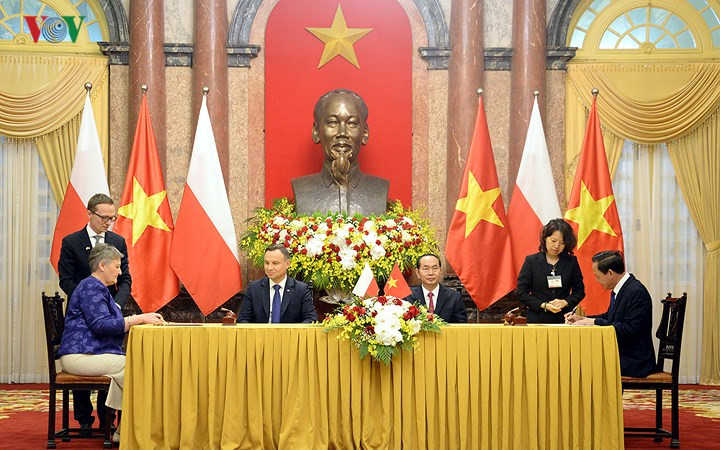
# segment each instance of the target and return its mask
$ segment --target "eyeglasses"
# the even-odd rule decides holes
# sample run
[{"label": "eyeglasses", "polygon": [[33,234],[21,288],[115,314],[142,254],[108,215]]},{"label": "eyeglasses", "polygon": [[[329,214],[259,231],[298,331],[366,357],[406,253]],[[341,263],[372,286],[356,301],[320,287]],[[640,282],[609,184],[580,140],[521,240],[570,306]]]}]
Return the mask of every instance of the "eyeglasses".
[{"label": "eyeglasses", "polygon": [[116,221],[117,219],[117,215],[109,216],[111,217],[100,215],[93,211],[89,211],[93,214],[101,219],[103,223],[107,223]]}]

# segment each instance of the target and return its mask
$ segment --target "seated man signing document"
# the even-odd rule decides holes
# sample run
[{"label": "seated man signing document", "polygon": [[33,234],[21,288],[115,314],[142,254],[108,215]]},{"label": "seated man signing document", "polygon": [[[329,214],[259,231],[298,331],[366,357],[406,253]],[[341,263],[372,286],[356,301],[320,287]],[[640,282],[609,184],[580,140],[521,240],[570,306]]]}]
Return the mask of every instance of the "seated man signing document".
[{"label": "seated man signing document", "polygon": [[611,290],[611,299],[608,311],[602,314],[585,318],[569,313],[565,315],[567,321],[576,325],[588,325],[613,326],[616,331],[622,376],[644,377],[656,371],[656,362],[652,339],[652,300],[645,286],[631,274],[626,273],[623,256],[620,251],[603,251],[593,256],[592,269],[596,280],[606,289]]}]

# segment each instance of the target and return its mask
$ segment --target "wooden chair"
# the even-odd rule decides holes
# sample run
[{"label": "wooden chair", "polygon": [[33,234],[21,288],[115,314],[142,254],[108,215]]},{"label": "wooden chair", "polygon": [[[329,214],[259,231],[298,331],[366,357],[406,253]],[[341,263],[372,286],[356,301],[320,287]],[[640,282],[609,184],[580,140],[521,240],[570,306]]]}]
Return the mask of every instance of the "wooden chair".
[{"label": "wooden chair", "polygon": [[[687,298],[687,293],[683,293],[682,297],[673,298],[669,292],[666,298],[662,300],[663,308],[661,321],[656,333],[659,343],[657,366],[659,370],[663,370],[665,361],[668,360],[672,361],[671,372],[662,371],[648,375],[646,378],[622,377],[622,386],[624,390],[654,390],[656,394],[656,422],[655,427],[636,428],[625,428],[625,436],[630,437],[653,437],[656,442],[660,442],[665,437],[671,438],[670,448],[679,448],[679,424],[678,383],[680,363],[681,346],[686,306]],[[671,391],[671,432],[662,428],[662,395],[665,390]]]},{"label": "wooden chair", "polygon": [[[112,448],[111,433],[111,422],[112,408],[105,408],[105,429],[91,428],[89,434],[80,434],[87,433],[87,429],[69,428],[69,390],[109,390],[111,378],[104,376],[93,377],[73,375],[61,371],[57,373],[55,362],[64,328],[63,300],[56,291],[54,296],[48,298],[43,291],[42,299],[45,327],[49,372],[49,396],[48,439],[47,448],[56,448],[55,438],[60,438],[64,443],[74,438],[104,438],[103,448]],[[58,389],[62,391],[62,430],[55,431],[56,406],[56,397]]]}]

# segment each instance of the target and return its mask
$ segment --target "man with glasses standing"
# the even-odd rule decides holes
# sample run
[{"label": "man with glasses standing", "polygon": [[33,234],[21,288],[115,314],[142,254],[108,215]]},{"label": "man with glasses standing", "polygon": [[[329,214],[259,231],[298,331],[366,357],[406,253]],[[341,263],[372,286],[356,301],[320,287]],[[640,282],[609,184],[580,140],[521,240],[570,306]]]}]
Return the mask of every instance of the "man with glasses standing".
[{"label": "man with glasses standing", "polygon": [[[108,286],[109,291],[120,308],[124,306],[130,296],[131,286],[131,278],[128,267],[127,248],[123,237],[109,230],[110,226],[117,219],[115,207],[112,199],[108,195],[97,193],[90,198],[87,206],[88,224],[80,230],[63,237],[58,266],[60,286],[67,296],[68,302],[78,284],[91,274],[88,259],[90,251],[99,243],[104,243],[112,245],[122,253],[121,264],[121,273],[118,277],[116,285]],[[95,419],[92,415],[93,407],[90,401],[90,391],[73,391],[74,416],[82,428],[89,432]],[[106,391],[99,391],[97,401],[98,418],[100,418],[100,427],[103,428]]]},{"label": "man with glasses standing", "polygon": [[426,254],[418,258],[415,271],[417,276],[421,281],[421,285],[411,287],[411,294],[403,299],[409,302],[416,303],[427,307],[429,312],[439,316],[448,323],[467,323],[467,313],[461,295],[458,291],[448,288],[439,282],[443,276],[440,259],[436,254]]}]

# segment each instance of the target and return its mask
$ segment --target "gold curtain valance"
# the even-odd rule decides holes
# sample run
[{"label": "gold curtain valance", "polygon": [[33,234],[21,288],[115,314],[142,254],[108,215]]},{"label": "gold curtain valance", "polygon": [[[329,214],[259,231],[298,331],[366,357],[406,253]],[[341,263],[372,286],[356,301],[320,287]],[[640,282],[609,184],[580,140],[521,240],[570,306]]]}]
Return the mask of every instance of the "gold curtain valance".
[{"label": "gold curtain valance", "polygon": [[636,143],[649,145],[665,143],[685,135],[704,122],[720,107],[720,63],[687,63],[683,64],[588,64],[569,65],[567,71],[568,101],[574,101],[589,109],[592,102],[591,89],[597,87],[600,91],[597,102],[602,125],[618,136]]},{"label": "gold curtain valance", "polygon": [[107,78],[107,57],[69,56],[49,56],[18,54],[1,54],[0,61],[0,134],[12,138],[35,138],[57,130],[79,114],[82,110],[85,97],[84,83],[89,82],[93,84],[93,98],[97,95]]}]

